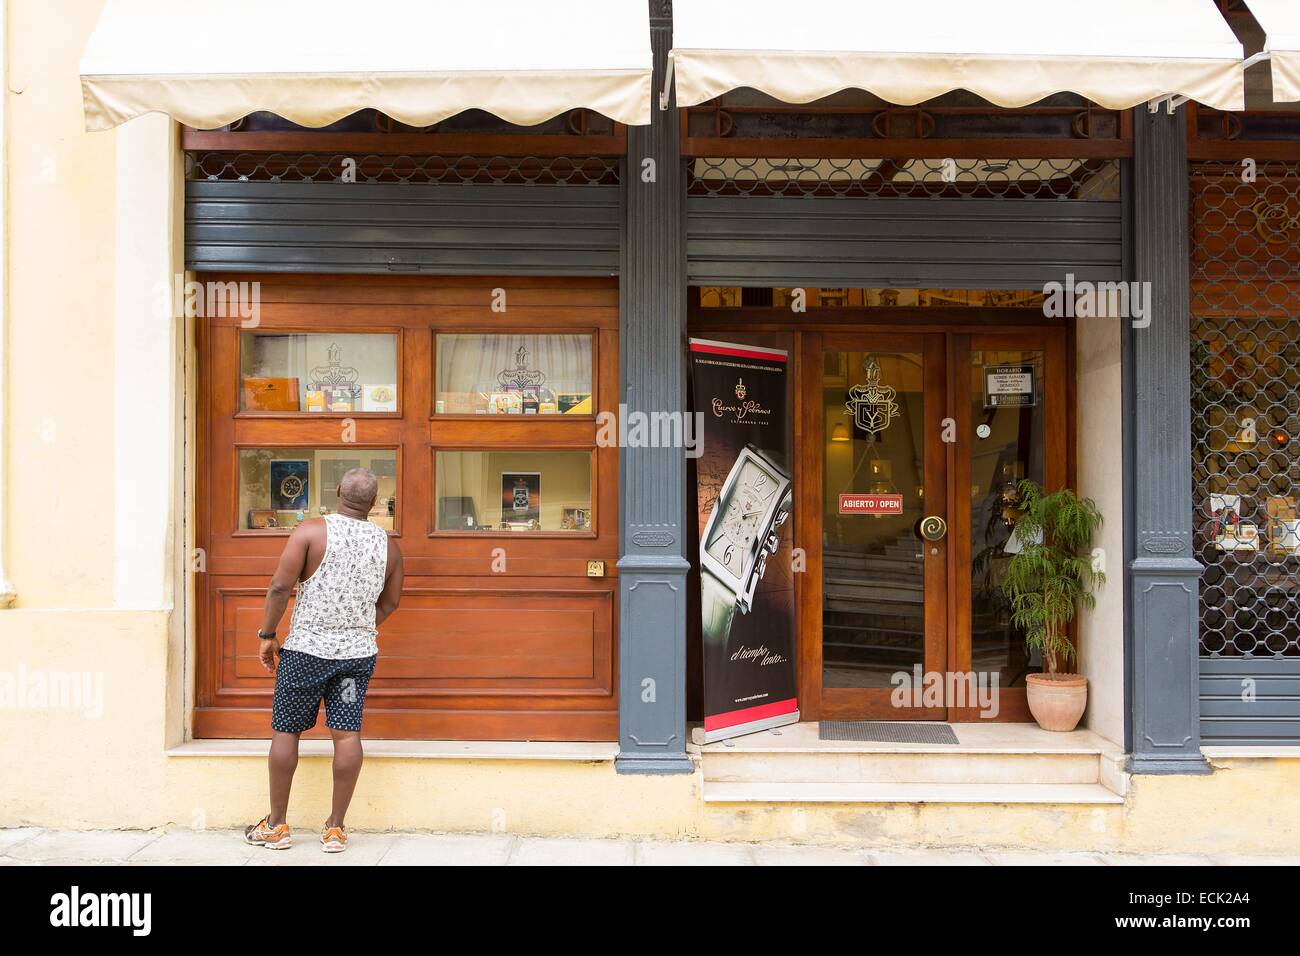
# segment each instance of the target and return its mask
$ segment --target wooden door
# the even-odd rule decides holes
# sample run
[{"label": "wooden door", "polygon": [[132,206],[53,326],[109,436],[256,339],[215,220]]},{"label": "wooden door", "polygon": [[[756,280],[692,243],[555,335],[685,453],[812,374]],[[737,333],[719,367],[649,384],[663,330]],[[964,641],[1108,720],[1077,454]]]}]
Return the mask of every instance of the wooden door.
[{"label": "wooden door", "polygon": [[[1015,517],[1015,485],[1025,477],[1053,490],[1071,482],[1072,445],[1069,410],[1072,393],[1066,329],[1045,328],[954,333],[949,336],[951,361],[950,412],[956,424],[957,441],[952,445],[951,615],[950,655],[955,673],[975,675],[991,689],[996,678],[996,705],[969,699],[950,704],[950,720],[1030,721],[1024,687],[1026,674],[1041,669],[1025,650],[1021,634],[1009,625],[1010,611],[997,586],[1009,557],[1010,521]],[[1030,373],[1033,396],[1030,404],[995,406],[981,377],[1000,373],[1005,377]]]},{"label": "wooden door", "polygon": [[943,335],[866,331],[805,334],[802,353],[803,403],[806,411],[801,522],[808,540],[820,542],[818,558],[803,581],[804,623],[803,688],[817,714],[829,718],[887,718],[942,719],[946,714],[944,702],[910,698],[907,707],[897,707],[894,674],[944,673],[949,649],[947,591],[949,543],[944,535],[927,542],[919,532],[926,520],[948,521],[947,454],[941,429],[946,403],[946,359]]},{"label": "wooden door", "polygon": [[[1029,478],[1054,489],[1071,481],[1070,371],[1066,328],[980,328],[967,325],[903,334],[879,327],[805,331],[799,334],[798,479],[796,525],[809,565],[799,582],[800,706],[811,717],[833,719],[1028,720],[1023,678],[1038,666],[1025,651],[997,585],[1006,560],[1019,480]],[[986,395],[987,376],[1029,383],[1026,397]],[[872,403],[874,418],[854,420],[854,400]],[[931,541],[937,529],[936,517],[947,529]]]},{"label": "wooden door", "polygon": [[[402,607],[380,628],[380,658],[370,689],[364,733],[378,738],[616,740],[617,666],[618,449],[596,446],[596,414],[618,408],[617,284],[604,280],[362,278],[202,276],[207,279],[261,281],[261,313],[256,328],[242,328],[236,316],[200,319],[196,538],[205,566],[195,581],[198,608],[195,737],[268,737],[272,680],[256,662],[256,634],[267,584],[292,523],[329,506],[333,480],[356,462],[381,474],[381,495],[393,505],[372,515],[397,538],[406,560]],[[310,386],[336,380],[354,383],[357,402],[332,400],[342,393]],[[299,477],[290,487],[304,497],[290,501],[270,476],[273,468]],[[588,576],[590,561],[603,563],[604,576]]]}]

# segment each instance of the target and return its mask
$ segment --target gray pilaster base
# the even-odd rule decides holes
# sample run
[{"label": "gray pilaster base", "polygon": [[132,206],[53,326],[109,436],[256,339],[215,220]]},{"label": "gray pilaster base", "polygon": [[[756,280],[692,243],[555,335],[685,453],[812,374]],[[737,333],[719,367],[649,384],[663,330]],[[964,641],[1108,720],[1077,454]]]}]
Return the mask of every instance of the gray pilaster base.
[{"label": "gray pilaster base", "polygon": [[1207,774],[1212,770],[1200,751],[1199,714],[1198,589],[1203,566],[1192,558],[1172,554],[1137,558],[1130,565],[1133,598],[1134,642],[1134,740],[1128,768],[1134,774]]},{"label": "gray pilaster base", "polygon": [[1130,774],[1161,775],[1205,775],[1213,772],[1212,768],[1203,755],[1198,754],[1179,758],[1152,756],[1140,756],[1135,754],[1129,757],[1127,769]]},{"label": "gray pilaster base", "polygon": [[642,553],[624,556],[618,563],[620,592],[620,689],[619,752],[614,763],[618,773],[667,774],[694,773],[694,764],[686,752],[685,693],[686,591],[690,564],[678,554],[649,555]]},{"label": "gray pilaster base", "polygon": [[684,753],[676,754],[663,754],[657,757],[649,755],[629,754],[621,752],[615,759],[615,770],[621,774],[689,774],[694,772],[695,766],[690,757]]}]

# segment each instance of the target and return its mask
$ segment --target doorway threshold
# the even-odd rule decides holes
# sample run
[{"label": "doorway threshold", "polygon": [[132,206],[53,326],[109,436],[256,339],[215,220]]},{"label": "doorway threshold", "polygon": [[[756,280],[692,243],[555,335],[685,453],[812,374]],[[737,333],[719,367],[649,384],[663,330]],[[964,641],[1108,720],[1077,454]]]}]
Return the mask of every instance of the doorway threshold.
[{"label": "doorway threshold", "polygon": [[1127,788],[1123,749],[1088,730],[1060,733],[1044,731],[1032,724],[949,724],[958,739],[955,744],[820,739],[818,722],[801,723],[700,747],[705,803],[1017,803],[1044,804],[1123,804]]}]

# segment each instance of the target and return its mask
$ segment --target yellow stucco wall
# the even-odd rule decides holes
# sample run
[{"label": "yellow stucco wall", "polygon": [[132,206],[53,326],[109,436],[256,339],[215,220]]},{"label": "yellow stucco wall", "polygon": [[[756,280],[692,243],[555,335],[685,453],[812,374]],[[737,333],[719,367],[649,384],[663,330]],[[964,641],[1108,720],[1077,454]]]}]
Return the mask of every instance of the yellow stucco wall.
[{"label": "yellow stucco wall", "polygon": [[112,604],[113,434],[113,344],[115,195],[115,137],[84,133],[78,72],[80,54],[103,0],[9,0],[7,109],[8,207],[8,480],[6,565],[21,607],[104,607]]},{"label": "yellow stucco wall", "polygon": [[[76,65],[102,0],[10,0],[7,56],[8,260],[8,472],[6,565],[18,593],[18,608],[0,611],[0,689],[13,693],[18,679],[83,673],[102,693],[102,708],[7,703],[0,714],[0,826],[151,827],[166,824],[220,827],[246,822],[264,810],[265,774],[263,759],[170,757],[165,749],[184,735],[190,668],[182,616],[165,607],[149,610],[114,609],[114,344],[117,133],[84,134]],[[1123,807],[1089,808],[1004,806],[706,806],[700,799],[700,777],[619,777],[609,763],[372,759],[365,769],[350,822],[360,827],[782,840],[1241,852],[1300,852],[1293,810],[1300,783],[1300,760],[1228,761],[1207,778],[1141,778]],[[300,768],[292,810],[293,822],[311,827],[327,812],[328,761],[307,757]],[[173,158],[163,155],[138,171],[145,178],[168,175]],[[159,500],[158,508],[184,515],[187,503]],[[159,394],[156,402],[173,404],[178,396]]]},{"label": "yellow stucco wall", "polygon": [[[1300,759],[1221,760],[1210,777],[1136,778],[1125,805],[1097,807],[998,805],[705,805],[700,798],[701,776],[619,776],[609,762],[581,762],[371,758],[364,770],[349,820],[355,827],[610,836],[792,841],[825,844],[911,844],[1247,854],[1300,854],[1300,823],[1295,816],[1295,794],[1300,791]],[[165,752],[164,725],[168,616],[165,612],[16,610],[0,614],[0,639],[6,671],[20,662],[28,675],[88,672],[102,676],[102,708],[25,707],[8,711],[0,749],[0,826],[32,825],[95,828],[148,828],[167,824],[215,828],[247,823],[264,812],[266,779],[264,757],[169,757]],[[290,814],[292,824],[312,829],[328,811],[330,779],[328,759],[308,756],[300,764]]]}]

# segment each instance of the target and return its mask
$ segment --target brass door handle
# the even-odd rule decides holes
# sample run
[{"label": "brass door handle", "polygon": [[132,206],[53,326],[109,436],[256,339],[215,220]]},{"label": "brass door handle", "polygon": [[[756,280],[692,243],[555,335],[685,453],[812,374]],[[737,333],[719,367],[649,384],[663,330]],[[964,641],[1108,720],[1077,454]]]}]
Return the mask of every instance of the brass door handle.
[{"label": "brass door handle", "polygon": [[947,531],[947,523],[942,517],[933,515],[923,518],[920,524],[921,535],[928,541],[935,542],[945,538]]}]

